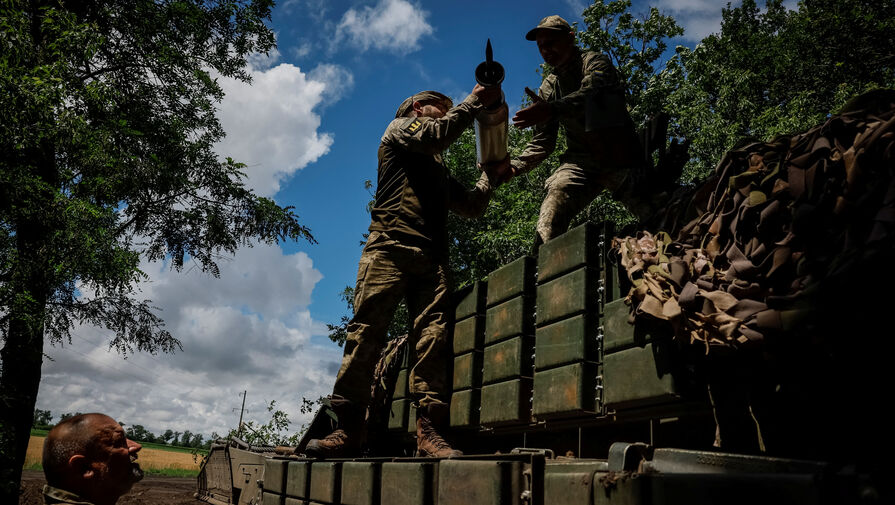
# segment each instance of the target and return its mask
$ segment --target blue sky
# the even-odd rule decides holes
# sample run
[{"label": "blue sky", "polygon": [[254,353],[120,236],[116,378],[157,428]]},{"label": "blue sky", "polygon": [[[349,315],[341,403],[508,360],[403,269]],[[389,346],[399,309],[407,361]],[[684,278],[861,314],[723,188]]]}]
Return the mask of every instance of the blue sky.
[{"label": "blue sky", "polygon": [[[461,1],[445,2],[410,0],[285,0],[273,10],[272,23],[279,49],[271,55],[251,58],[252,86],[220,79],[227,96],[220,105],[220,117],[229,137],[216,147],[220,154],[246,163],[246,183],[257,192],[292,207],[318,241],[246,248],[220,262],[221,278],[213,279],[189,264],[182,273],[172,272],[165,265],[143,263],[149,278],[139,293],[159,308],[169,330],[182,341],[183,351],[171,356],[131,355],[125,360],[107,349],[108,332],[94,327],[76,327],[71,344],[47,347],[38,407],[55,413],[102,411],[128,424],[141,424],[157,434],[167,429],[223,434],[237,423],[241,391],[248,390],[246,419],[265,420],[265,403],[275,399],[298,425],[308,420],[297,411],[302,395],[312,399],[330,392],[342,351],[327,340],[325,323],[337,322],[347,309],[337,294],[355,281],[360,241],[370,222],[365,208],[371,197],[363,182],[376,179],[376,153],[381,135],[402,99],[422,89],[436,89],[461,101],[473,87],[473,69],[483,59],[486,39],[492,40],[495,58],[506,67],[503,88],[512,113],[519,107],[525,85],[535,89],[541,81],[536,71],[541,61],[534,43],[523,37],[543,17],[555,13],[580,24],[584,1]],[[676,43],[691,45],[719,27],[721,9],[727,2],[708,0],[635,1],[633,13],[645,13],[651,4],[674,16],[688,33]]]}]

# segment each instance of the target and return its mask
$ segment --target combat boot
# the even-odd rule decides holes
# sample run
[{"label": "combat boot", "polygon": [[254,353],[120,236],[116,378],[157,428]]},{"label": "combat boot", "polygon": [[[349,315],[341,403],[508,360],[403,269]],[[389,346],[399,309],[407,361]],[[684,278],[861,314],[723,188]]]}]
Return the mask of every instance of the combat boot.
[{"label": "combat boot", "polygon": [[336,427],[331,433],[321,439],[313,439],[309,441],[304,451],[307,456],[322,459],[354,457],[360,455],[364,437],[364,428],[363,409],[350,401],[339,398],[330,398],[330,408],[336,418]]},{"label": "combat boot", "polygon": [[426,409],[422,407],[418,409],[417,430],[417,457],[431,457],[444,458],[458,456],[462,456],[462,452],[452,448],[439,432],[446,427],[449,414],[448,406],[442,403],[429,405]]}]

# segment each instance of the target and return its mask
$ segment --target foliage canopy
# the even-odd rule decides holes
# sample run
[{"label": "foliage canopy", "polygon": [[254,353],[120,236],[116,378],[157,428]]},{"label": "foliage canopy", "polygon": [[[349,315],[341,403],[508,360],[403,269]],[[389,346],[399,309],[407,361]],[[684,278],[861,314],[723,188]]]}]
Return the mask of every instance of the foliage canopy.
[{"label": "foliage canopy", "polygon": [[62,342],[77,323],[102,326],[114,333],[110,345],[122,352],[176,350],[180,343],[166,330],[149,301],[136,299],[135,284],[146,276],[138,269],[141,258],[166,261],[177,271],[189,260],[217,276],[216,258],[247,244],[313,238],[291,209],[252,194],[243,184],[243,165],[231,159],[220,160],[212,147],[225,135],[214,110],[223,95],[217,76],[249,81],[245,57],[273,49],[274,36],[268,25],[272,0],[168,1],[136,0],[63,2],[56,0],[4,1],[0,17],[0,189],[0,332],[3,340],[0,392],[0,464],[4,486],[0,501],[11,501],[21,466],[39,381],[44,340]]}]

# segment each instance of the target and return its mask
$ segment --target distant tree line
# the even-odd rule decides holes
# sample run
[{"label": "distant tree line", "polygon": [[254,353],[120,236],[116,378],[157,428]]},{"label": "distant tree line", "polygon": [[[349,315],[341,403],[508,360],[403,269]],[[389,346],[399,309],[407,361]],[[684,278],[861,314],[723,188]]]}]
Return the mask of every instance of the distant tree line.
[{"label": "distant tree line", "polygon": [[[206,440],[202,433],[193,433],[189,430],[179,431],[168,429],[161,435],[156,435],[148,430],[143,426],[138,424],[132,425],[121,423],[128,438],[141,443],[152,443],[180,447],[198,449],[209,449],[212,442],[220,436],[215,432]],[[52,421],[54,417],[51,410],[35,409],[33,427],[37,429],[49,430],[55,425]],[[60,415],[59,422],[74,416],[82,414],[81,412],[67,412]]]}]

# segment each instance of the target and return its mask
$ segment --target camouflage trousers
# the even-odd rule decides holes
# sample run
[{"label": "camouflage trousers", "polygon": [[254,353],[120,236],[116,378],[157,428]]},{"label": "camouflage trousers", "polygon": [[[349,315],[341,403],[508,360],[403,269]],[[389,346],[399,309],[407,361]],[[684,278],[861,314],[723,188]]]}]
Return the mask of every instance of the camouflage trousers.
[{"label": "camouflage trousers", "polygon": [[545,182],[546,196],[541,205],[536,229],[542,241],[545,242],[565,232],[574,217],[585,208],[605,189],[614,192],[621,187],[627,174],[626,169],[584,168],[577,164],[565,162],[561,164],[557,169]]},{"label": "camouflage trousers", "polygon": [[447,371],[452,357],[448,349],[449,273],[447,262],[433,259],[431,254],[419,248],[407,246],[390,239],[383,233],[373,231],[370,236],[360,259],[354,297],[355,313],[347,328],[348,333],[342,363],[332,393],[363,407],[369,403],[374,368],[385,345],[387,330],[399,302],[405,298],[412,325],[409,350],[412,366],[409,377],[410,393],[421,407],[446,402],[448,392],[446,388]]}]

